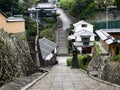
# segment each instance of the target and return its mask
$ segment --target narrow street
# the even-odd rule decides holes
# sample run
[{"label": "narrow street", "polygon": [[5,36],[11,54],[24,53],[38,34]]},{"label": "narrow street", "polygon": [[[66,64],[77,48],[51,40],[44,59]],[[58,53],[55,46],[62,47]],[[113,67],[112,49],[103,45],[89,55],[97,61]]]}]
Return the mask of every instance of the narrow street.
[{"label": "narrow street", "polygon": [[[57,59],[58,60],[58,64],[54,66],[53,67],[49,72],[47,75],[37,82],[27,90],[120,90],[120,88],[118,88],[114,86],[101,82],[91,78],[89,75],[79,69],[72,69],[66,65],[66,59],[70,57],[71,56],[58,56]],[[61,29],[61,28],[57,30],[56,37],[57,35],[57,39],[56,41],[59,46],[60,50],[59,49],[59,54],[66,54],[67,52],[67,39],[66,30],[64,30],[70,26],[68,25],[72,22],[69,22],[70,20],[60,8],[58,11],[58,13],[59,11],[61,15],[60,17],[63,23],[63,29]]]},{"label": "narrow street", "polygon": [[59,62],[59,64],[53,67],[51,71],[50,69],[50,72],[43,78],[37,82],[31,87],[27,90],[120,90],[120,88],[117,88],[113,86],[97,81],[91,78],[85,73],[79,69],[71,69],[71,68],[66,66],[66,62],[65,62],[68,57],[66,56],[67,57],[63,56],[65,57],[59,56],[61,57],[57,57],[57,59]]}]

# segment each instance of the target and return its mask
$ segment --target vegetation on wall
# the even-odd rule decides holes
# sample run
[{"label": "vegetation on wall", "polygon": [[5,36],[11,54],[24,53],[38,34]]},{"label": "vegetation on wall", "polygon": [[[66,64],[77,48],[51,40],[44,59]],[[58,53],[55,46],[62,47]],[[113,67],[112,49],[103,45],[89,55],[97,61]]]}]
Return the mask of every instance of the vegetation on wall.
[{"label": "vegetation on wall", "polygon": [[92,58],[96,58],[96,57],[100,56],[101,52],[100,46],[95,42],[94,45],[94,52]]},{"label": "vegetation on wall", "polygon": [[43,30],[40,32],[40,38],[46,37],[48,39],[52,41],[55,41],[55,33],[53,29],[52,28],[48,28]]}]

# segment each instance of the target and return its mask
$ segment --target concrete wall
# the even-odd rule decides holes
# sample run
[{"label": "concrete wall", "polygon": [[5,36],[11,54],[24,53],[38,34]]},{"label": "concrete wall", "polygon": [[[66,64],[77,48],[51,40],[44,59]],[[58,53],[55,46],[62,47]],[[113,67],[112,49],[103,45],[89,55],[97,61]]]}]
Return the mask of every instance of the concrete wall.
[{"label": "concrete wall", "polygon": [[24,21],[18,22],[20,21],[16,22],[7,22],[6,28],[5,31],[9,33],[18,33],[26,31],[25,30],[25,22]]}]

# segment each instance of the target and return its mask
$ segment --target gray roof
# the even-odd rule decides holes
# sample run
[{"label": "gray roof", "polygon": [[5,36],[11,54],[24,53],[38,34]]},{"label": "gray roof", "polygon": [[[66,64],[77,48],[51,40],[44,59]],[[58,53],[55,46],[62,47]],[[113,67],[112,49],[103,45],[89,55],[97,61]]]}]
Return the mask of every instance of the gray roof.
[{"label": "gray roof", "polygon": [[36,8],[43,9],[51,9],[55,8],[53,4],[49,3],[41,3],[37,4]]},{"label": "gray roof", "polygon": [[120,28],[115,29],[115,28],[111,29],[99,29],[106,32],[120,32]]},{"label": "gray roof", "polygon": [[102,30],[97,30],[96,32],[99,37],[108,44],[116,43],[120,43],[120,40],[113,37],[109,34],[106,32]]},{"label": "gray roof", "polygon": [[20,22],[26,21],[22,18],[14,17],[9,17],[8,16],[7,21],[12,22],[22,21]]},{"label": "gray roof", "polygon": [[48,55],[52,53],[57,46],[57,44],[51,41],[44,37],[45,38],[40,39],[39,42],[40,47],[43,59],[45,59]]}]

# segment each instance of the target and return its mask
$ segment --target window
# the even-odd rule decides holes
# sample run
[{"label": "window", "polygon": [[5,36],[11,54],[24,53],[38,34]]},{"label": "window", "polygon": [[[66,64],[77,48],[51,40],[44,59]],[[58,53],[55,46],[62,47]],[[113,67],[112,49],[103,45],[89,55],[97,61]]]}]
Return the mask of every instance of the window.
[{"label": "window", "polygon": [[87,27],[87,24],[82,24],[82,27]]},{"label": "window", "polygon": [[90,40],[90,38],[88,37],[82,37],[82,42],[89,42]]}]

